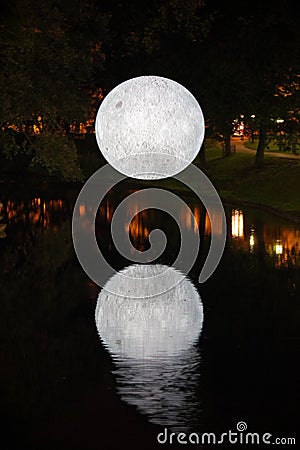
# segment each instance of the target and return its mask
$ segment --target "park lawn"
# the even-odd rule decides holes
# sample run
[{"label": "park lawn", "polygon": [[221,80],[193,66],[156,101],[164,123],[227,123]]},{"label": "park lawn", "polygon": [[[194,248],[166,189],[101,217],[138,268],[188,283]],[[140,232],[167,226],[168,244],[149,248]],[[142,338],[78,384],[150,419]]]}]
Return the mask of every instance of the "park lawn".
[{"label": "park lawn", "polygon": [[221,143],[216,141],[212,139],[206,139],[205,142],[205,157],[207,162],[220,158],[222,158],[223,154],[221,146]]},{"label": "park lawn", "polygon": [[272,207],[285,212],[294,213],[300,216],[300,160],[278,158],[265,155],[265,166],[264,170],[258,170],[254,168],[254,155],[240,153],[230,157],[208,160],[207,165],[206,172],[214,184],[223,200],[230,200],[255,203],[261,205]]},{"label": "park lawn", "polygon": [[[244,146],[249,149],[255,150],[256,152],[258,144],[258,139],[255,139],[253,143],[246,140],[245,142],[244,140]],[[266,151],[270,151],[275,152],[279,151],[278,145],[272,140],[268,143]]]},{"label": "park lawn", "polygon": [[[279,147],[277,143],[273,140],[271,140],[268,144],[266,150],[266,154],[269,152],[277,152],[289,154],[293,154],[293,152],[291,151],[287,151],[279,150]],[[257,151],[258,141],[258,139],[256,139],[255,138],[254,143],[247,141],[244,142],[244,146],[249,149]],[[299,148],[300,144],[298,143],[296,147],[297,151],[298,155],[299,153]]]},{"label": "park lawn", "polygon": [[[265,158],[265,170],[255,170],[254,163],[255,154],[241,153],[237,153],[229,157],[223,157],[220,143],[211,139],[205,139],[205,147],[206,167],[203,169],[215,186],[223,201],[245,202],[272,207],[283,212],[294,213],[300,217],[300,159],[290,159],[278,158],[270,156],[266,153]],[[185,185],[173,178],[168,178],[164,180],[138,180],[129,178],[125,183],[128,182],[131,187],[135,185],[137,189],[151,187],[163,188],[168,189],[180,195],[186,195],[191,192]],[[97,159],[89,168],[90,173],[94,172],[95,168],[105,164],[105,160],[100,163]],[[193,163],[199,167],[200,161],[199,154]],[[92,152],[92,157],[96,158],[97,151]]]}]

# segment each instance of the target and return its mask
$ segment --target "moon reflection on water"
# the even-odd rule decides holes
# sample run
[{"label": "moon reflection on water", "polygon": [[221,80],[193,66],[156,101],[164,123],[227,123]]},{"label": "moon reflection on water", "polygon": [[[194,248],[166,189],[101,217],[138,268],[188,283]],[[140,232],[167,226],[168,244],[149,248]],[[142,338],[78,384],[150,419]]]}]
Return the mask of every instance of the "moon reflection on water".
[{"label": "moon reflection on water", "polygon": [[[203,306],[199,295],[192,282],[179,271],[164,265],[136,265],[128,267],[112,276],[99,294],[96,309],[96,326],[102,342],[111,355],[114,362],[118,393],[123,401],[134,406],[152,422],[173,429],[183,430],[193,426],[193,422],[198,418],[201,407],[195,396],[195,390],[199,384],[200,375],[200,352],[196,345],[201,333],[203,318]],[[157,282],[161,283],[163,292],[164,278],[170,276],[179,281],[172,288],[156,296]]]}]

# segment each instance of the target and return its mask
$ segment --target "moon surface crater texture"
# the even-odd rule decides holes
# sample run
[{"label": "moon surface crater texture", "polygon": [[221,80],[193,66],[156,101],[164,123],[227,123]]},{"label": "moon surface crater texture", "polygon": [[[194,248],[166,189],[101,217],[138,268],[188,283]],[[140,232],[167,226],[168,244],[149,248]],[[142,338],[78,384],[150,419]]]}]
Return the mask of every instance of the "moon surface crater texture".
[{"label": "moon surface crater texture", "polygon": [[204,136],[204,118],[200,107],[194,96],[182,85],[172,80],[156,76],[142,76],[125,81],[114,88],[104,99],[99,108],[96,119],[96,137],[98,145],[104,157],[118,171],[130,177],[142,179],[158,179],[172,176],[184,170],[194,159],[200,150]]},{"label": "moon surface crater texture", "polygon": [[[201,331],[203,319],[203,313],[202,302],[196,289],[190,280],[175,269],[167,266],[158,264],[152,265],[142,265],[134,264],[111,277],[100,293],[98,298],[96,310],[96,325],[102,341],[111,354],[118,357],[143,359],[161,357],[172,357],[190,348],[197,340]],[[167,289],[168,284],[163,282],[170,277],[174,278],[173,288]],[[161,294],[157,295],[157,283],[160,283]]]}]

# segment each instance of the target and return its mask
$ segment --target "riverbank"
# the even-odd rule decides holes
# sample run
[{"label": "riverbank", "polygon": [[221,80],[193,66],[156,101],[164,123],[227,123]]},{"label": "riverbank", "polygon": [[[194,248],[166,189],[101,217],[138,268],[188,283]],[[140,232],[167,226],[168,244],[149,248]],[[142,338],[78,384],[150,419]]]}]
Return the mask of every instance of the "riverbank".
[{"label": "riverbank", "polygon": [[239,202],[254,206],[258,206],[280,214],[292,220],[300,221],[300,160],[278,158],[265,154],[265,168],[261,170],[254,169],[254,155],[246,153],[237,153],[230,157],[225,158],[217,156],[216,149],[212,148],[207,150],[207,162],[205,171],[215,186],[223,200],[229,202]]},{"label": "riverbank", "polygon": [[[246,151],[238,151],[230,157],[223,157],[220,143],[209,139],[205,144],[206,158],[206,164],[203,170],[215,186],[223,202],[260,208],[290,220],[300,223],[300,159],[284,158],[265,155],[265,167],[262,171],[254,168],[255,152]],[[173,179],[139,183],[140,186],[148,185],[169,189],[181,195],[188,195],[189,191],[185,186]],[[199,155],[194,162],[197,166],[201,165]]]},{"label": "riverbank", "polygon": [[[204,171],[215,186],[222,200],[228,203],[236,203],[260,207],[285,217],[290,220],[300,222],[300,159],[284,158],[272,156],[266,153],[265,158],[265,168],[261,170],[254,169],[254,161],[255,155],[254,151],[248,150],[240,144],[235,154],[229,157],[223,157],[220,143],[212,140],[205,140],[206,162]],[[77,192],[82,188],[82,183],[67,183],[56,177],[50,177],[46,173],[17,174],[8,173],[0,175],[0,184],[11,184],[21,189],[25,186],[35,186],[43,187],[46,191],[51,187],[58,187],[65,192],[72,190]],[[133,187],[139,188],[150,187],[166,188],[181,195],[189,195],[189,190],[173,178],[164,180],[148,181],[129,179],[124,183],[129,183]],[[79,152],[83,170],[85,177],[89,177],[98,168],[105,164],[104,159],[99,158],[99,152],[96,147],[91,149],[85,145]],[[193,163],[199,166],[201,164],[199,155]]]},{"label": "riverbank", "polygon": [[[299,156],[300,147],[300,143],[295,143],[293,149],[291,148],[293,147],[283,146],[280,150],[279,143],[274,140],[271,140],[267,146],[265,150],[266,154],[272,154],[276,153],[278,155],[276,156],[286,157],[290,157]],[[255,139],[254,142],[250,142],[246,139],[244,143],[245,148],[255,151],[257,150],[258,143],[258,139]]]}]

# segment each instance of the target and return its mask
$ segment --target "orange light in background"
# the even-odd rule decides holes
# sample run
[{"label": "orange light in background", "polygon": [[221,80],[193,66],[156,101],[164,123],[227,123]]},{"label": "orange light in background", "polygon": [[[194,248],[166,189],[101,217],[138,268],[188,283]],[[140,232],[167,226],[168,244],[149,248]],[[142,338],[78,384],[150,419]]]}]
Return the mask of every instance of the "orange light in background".
[{"label": "orange light in background", "polygon": [[62,208],[63,206],[63,201],[60,199],[56,200],[51,200],[49,201],[49,205],[51,209],[58,210]]},{"label": "orange light in background", "polygon": [[29,218],[30,222],[34,224],[38,223],[41,219],[40,212],[32,211],[29,214]]},{"label": "orange light in background", "polygon": [[149,229],[148,227],[144,225],[144,221],[147,216],[147,212],[145,211],[139,212],[141,213],[135,215],[129,225],[129,227],[125,225],[125,232],[129,232],[130,235],[133,240],[135,247],[139,249],[137,250],[143,251],[145,247],[145,244],[149,237]]},{"label": "orange light in background", "polygon": [[253,253],[255,245],[255,230],[253,226],[251,226],[250,230],[249,245],[250,249],[250,253]]},{"label": "orange light in background", "polygon": [[10,221],[16,217],[17,217],[18,213],[18,208],[15,202],[9,200],[7,203],[7,209],[6,207],[7,212],[7,216]]},{"label": "orange light in background", "polygon": [[190,211],[191,210],[187,211],[184,209],[183,208],[180,212],[180,220],[181,226],[187,228],[187,229],[191,229],[192,227],[192,217]]},{"label": "orange light in background", "polygon": [[85,205],[79,205],[79,211],[80,217],[84,216],[85,214]]},{"label": "orange light in background", "polygon": [[92,98],[96,100],[102,100],[103,98],[103,91],[101,87],[97,88],[96,88],[94,92],[92,94]]},{"label": "orange light in background", "polygon": [[113,209],[107,200],[106,209],[106,219],[109,223],[110,222],[113,214]]},{"label": "orange light in background", "polygon": [[271,226],[268,224],[264,226],[264,241],[266,250],[269,255],[276,255],[276,268],[283,268],[300,267],[300,230],[289,227],[281,226],[280,229]]},{"label": "orange light in background", "polygon": [[276,255],[282,255],[283,253],[283,246],[280,240],[277,240],[276,244],[275,242],[274,248]]},{"label": "orange light in background", "polygon": [[149,231],[147,227],[143,224],[142,218],[138,215],[136,215],[132,220],[129,226],[129,231],[132,237],[132,238],[137,239],[143,240],[148,239],[149,235]]},{"label": "orange light in background", "polygon": [[[10,129],[11,129],[17,132],[20,132],[20,128],[13,124],[11,124],[6,127]],[[2,128],[3,132],[5,129],[3,126]]]},{"label": "orange light in background", "polygon": [[243,211],[237,209],[233,209],[235,210],[232,210],[231,225],[231,229],[232,237],[244,238],[244,216]]},{"label": "orange light in background", "polygon": [[195,220],[194,221],[194,232],[196,233],[198,231],[200,224],[200,208],[196,206],[194,209],[193,213],[194,215]]},{"label": "orange light in background", "polygon": [[205,234],[206,236],[211,234],[211,224],[209,216],[207,212],[206,211],[205,218]]},{"label": "orange light in background", "polygon": [[69,127],[70,127],[70,132],[72,133],[76,133],[77,129],[77,127],[76,123],[71,123]]},{"label": "orange light in background", "polygon": [[83,134],[85,134],[90,131],[93,131],[94,129],[94,119],[89,119],[83,123],[82,121],[79,125],[79,132]]},{"label": "orange light in background", "polygon": [[100,205],[99,209],[99,213],[100,217],[104,217],[105,215],[105,209],[104,205]]},{"label": "orange light in background", "polygon": [[40,134],[43,127],[42,124],[42,120],[41,116],[38,116],[37,119],[38,125],[34,124],[33,127],[33,132],[36,134]]},{"label": "orange light in background", "polygon": [[211,211],[211,220],[207,211],[206,210],[205,219],[205,230],[204,232],[206,236],[210,235],[212,229],[211,222],[213,222],[214,226],[214,233],[217,235],[222,235],[223,226],[222,225],[222,215],[220,212],[216,211]]},{"label": "orange light in background", "polygon": [[[52,224],[51,212],[61,210],[64,204],[63,200],[59,199],[44,201],[39,197],[34,197],[33,199],[29,200],[25,203],[22,200],[20,203],[10,200],[7,201],[6,209],[7,213],[7,218],[9,222],[14,223],[20,223],[22,222],[27,223],[28,220],[35,225],[41,226],[45,228]],[[52,227],[56,226],[54,223]]]},{"label": "orange light in background", "polygon": [[186,215],[186,225],[187,229],[191,229],[192,225],[192,217],[190,211],[188,211]]}]

